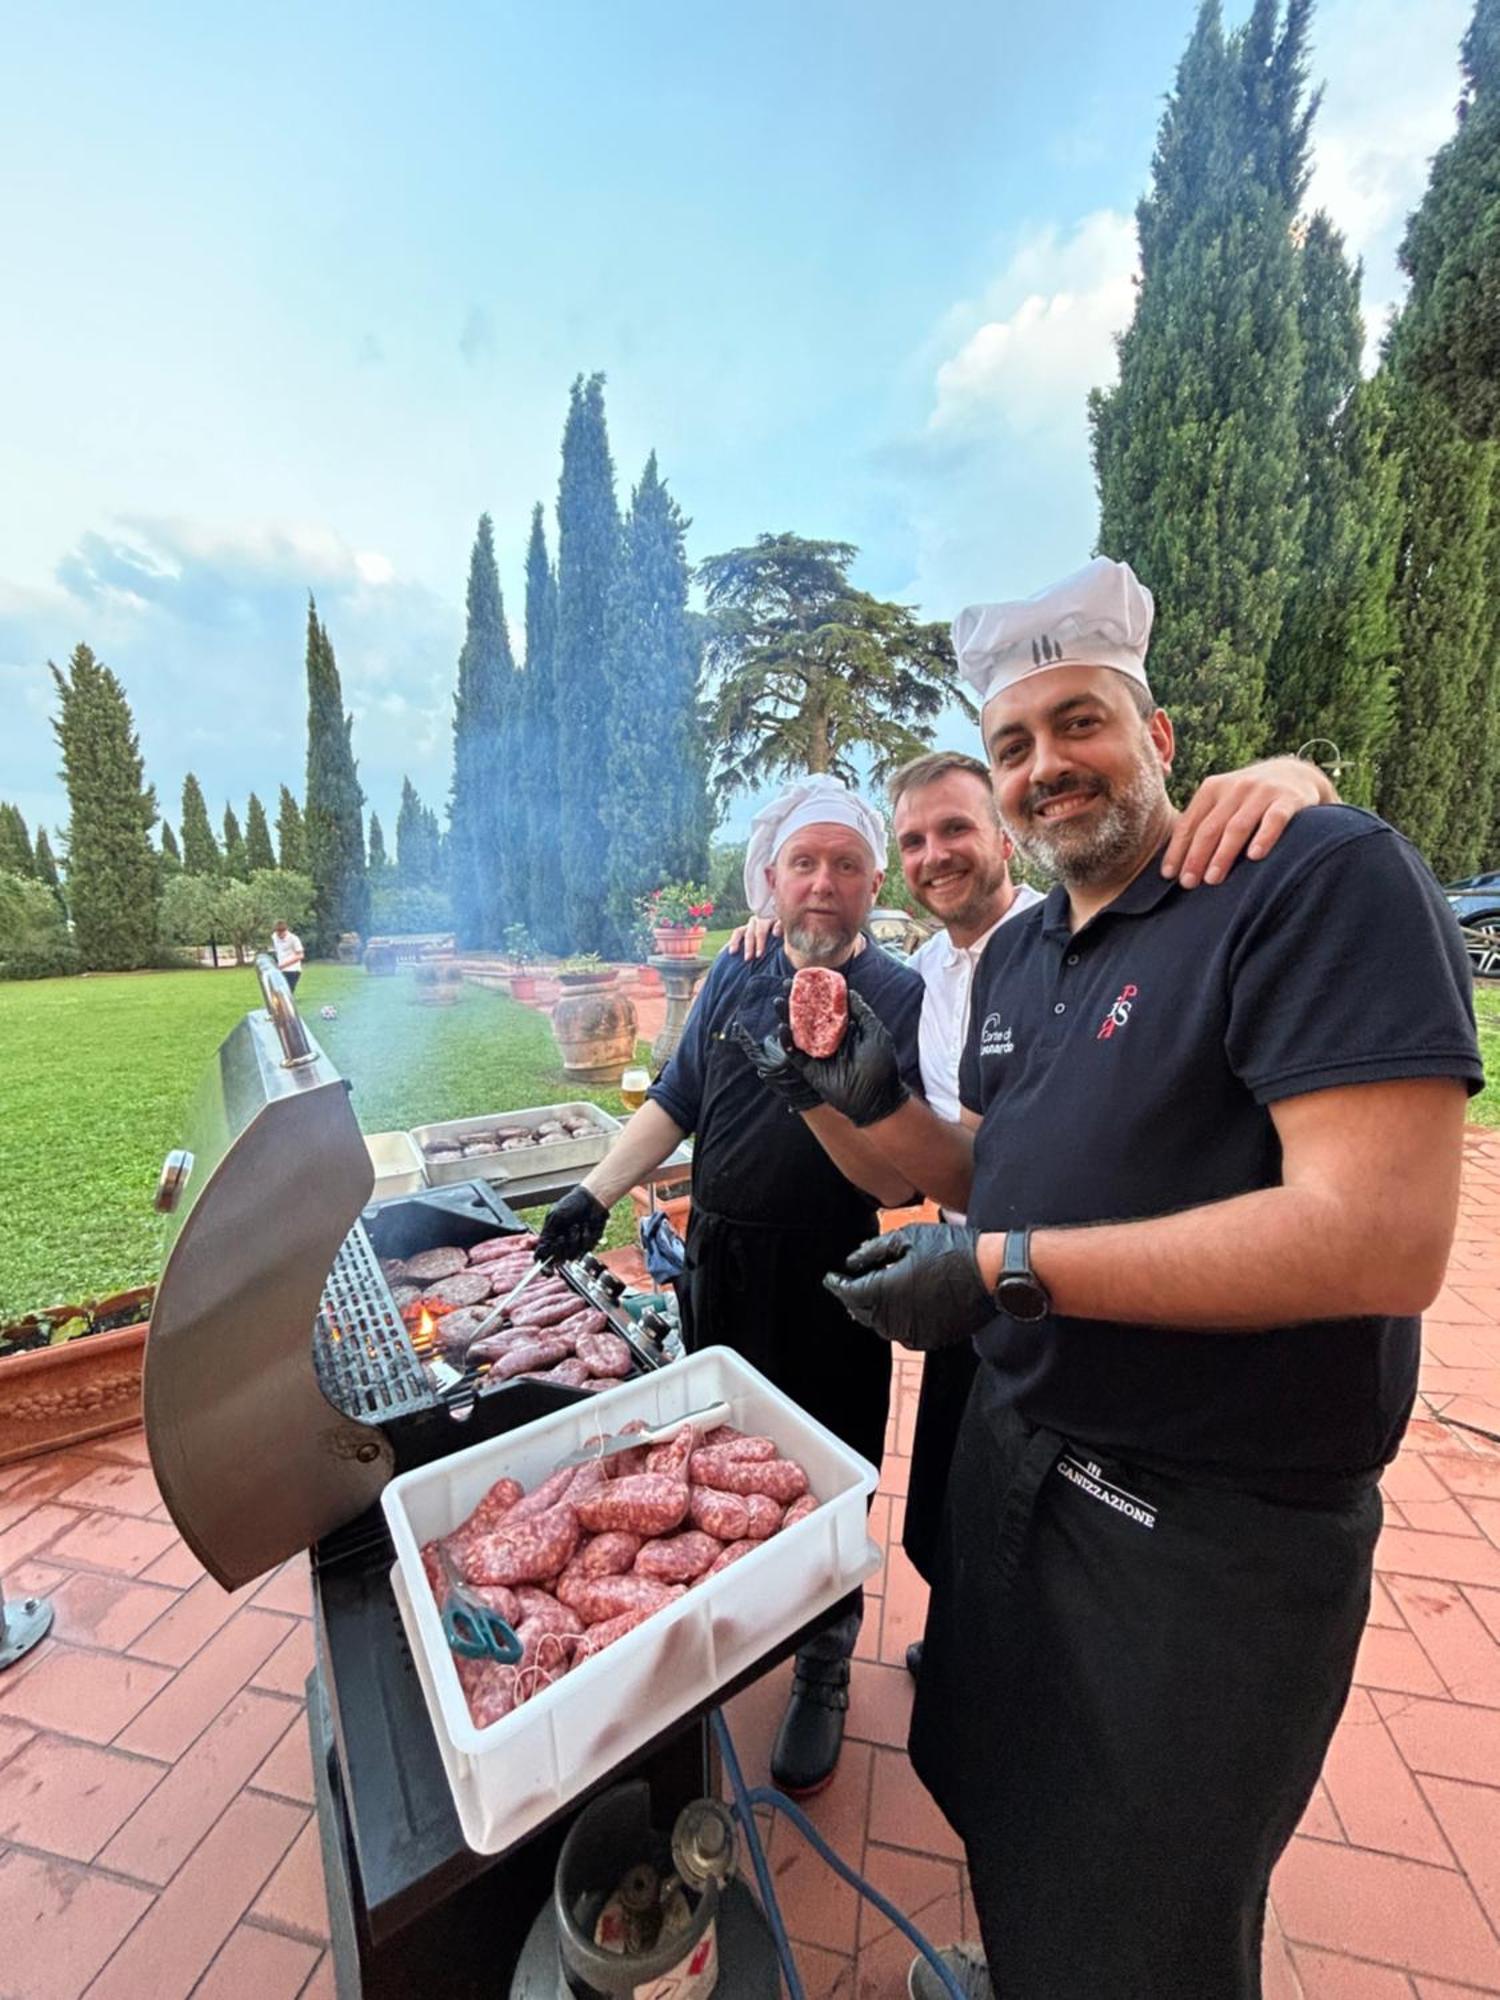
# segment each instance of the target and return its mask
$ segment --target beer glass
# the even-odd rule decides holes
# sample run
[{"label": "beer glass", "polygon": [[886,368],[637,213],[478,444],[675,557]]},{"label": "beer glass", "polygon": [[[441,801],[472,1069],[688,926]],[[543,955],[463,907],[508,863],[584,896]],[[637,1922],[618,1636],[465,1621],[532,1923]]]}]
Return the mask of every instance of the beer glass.
[{"label": "beer glass", "polygon": [[650,1080],[649,1070],[642,1066],[630,1066],[623,1071],[620,1084],[621,1097],[628,1111],[634,1112],[644,1103]]}]

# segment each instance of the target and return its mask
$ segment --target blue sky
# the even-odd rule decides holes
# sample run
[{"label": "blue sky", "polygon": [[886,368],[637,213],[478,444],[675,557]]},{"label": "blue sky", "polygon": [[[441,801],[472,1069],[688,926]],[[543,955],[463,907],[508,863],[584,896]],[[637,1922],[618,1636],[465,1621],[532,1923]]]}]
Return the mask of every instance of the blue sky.
[{"label": "blue sky", "polygon": [[[689,517],[694,558],[781,528],[859,543],[858,581],[945,619],[967,600],[1029,591],[1092,554],[1096,517],[1082,406],[1132,308],[1133,208],[1196,0],[1080,0],[1039,10],[1012,0],[766,0],[757,8],[672,4],[461,5],[131,9],[61,3],[12,16],[0,89],[0,204],[6,217],[0,345],[8,471],[0,507],[0,795],[53,827],[64,818],[46,666],[84,639],[121,675],[134,705],[150,776],[175,822],[184,772],[198,773],[213,811],[303,781],[303,607],[312,588],[334,639],[368,799],[392,833],[402,773],[439,806],[448,786],[450,707],[469,548],[480,511],[494,515],[507,610],[519,640],[525,539],[534,500],[555,505],[558,439],[572,375],[602,368],[622,499],[651,447]],[[1313,68],[1326,85],[1313,190],[1364,257],[1372,334],[1401,291],[1393,249],[1451,121],[1467,0],[1321,0]]]}]

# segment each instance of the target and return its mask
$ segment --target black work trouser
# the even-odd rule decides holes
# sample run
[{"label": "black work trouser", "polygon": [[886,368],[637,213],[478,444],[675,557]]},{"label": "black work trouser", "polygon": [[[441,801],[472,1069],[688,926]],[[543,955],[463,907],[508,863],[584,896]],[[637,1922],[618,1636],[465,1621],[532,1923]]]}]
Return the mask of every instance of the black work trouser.
[{"label": "black work trouser", "polygon": [[1373,1479],[1326,1483],[1314,1501],[1198,1484],[1103,1457],[1026,1424],[1007,1407],[991,1371],[981,1366],[955,1452],[910,1739],[912,1763],[965,1843],[985,1951],[1000,2000],[1258,2000],[1264,1908],[1272,1869],[1304,1810],[1347,1695],[1367,1610],[1381,1499]]}]

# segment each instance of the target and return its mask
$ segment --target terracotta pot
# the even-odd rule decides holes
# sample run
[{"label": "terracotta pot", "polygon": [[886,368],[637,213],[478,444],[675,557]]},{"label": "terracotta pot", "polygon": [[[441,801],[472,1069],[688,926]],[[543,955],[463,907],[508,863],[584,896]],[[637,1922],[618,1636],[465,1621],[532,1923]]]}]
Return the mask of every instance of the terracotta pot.
[{"label": "terracotta pot", "polygon": [[635,985],[642,994],[656,994],[663,990],[661,975],[655,967],[648,965],[640,965],[635,968]]},{"label": "terracotta pot", "polygon": [[665,927],[654,929],[653,935],[659,955],[671,957],[693,958],[698,956],[702,942],[707,933],[706,926],[694,925],[686,927]]},{"label": "terracotta pot", "polygon": [[66,1446],[136,1426],[141,1422],[141,1377],[147,1329],[145,1323],[108,1333],[78,1338],[56,1346],[0,1359],[0,1465],[45,1454]]},{"label": "terracotta pot", "polygon": [[535,974],[517,973],[510,979],[510,992],[513,999],[522,1004],[534,1004],[537,998],[539,981]]},{"label": "terracotta pot", "polygon": [[603,1083],[617,1082],[621,1070],[633,1062],[638,1030],[636,1009],[625,993],[607,988],[563,993],[553,1009],[551,1019],[554,1036],[561,1052],[566,1075],[579,1081]]}]

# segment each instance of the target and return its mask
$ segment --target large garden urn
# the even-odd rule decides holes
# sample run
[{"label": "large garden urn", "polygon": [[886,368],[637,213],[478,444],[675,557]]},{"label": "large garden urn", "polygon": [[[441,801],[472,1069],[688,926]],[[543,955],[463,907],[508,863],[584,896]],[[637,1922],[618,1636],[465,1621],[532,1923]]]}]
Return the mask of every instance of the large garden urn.
[{"label": "large garden urn", "polygon": [[639,1020],[633,1002],[619,986],[617,971],[610,969],[595,973],[558,975],[561,994],[550,1014],[552,1030],[562,1056],[565,1074],[582,1083],[617,1083],[622,1069],[634,1061]]}]

